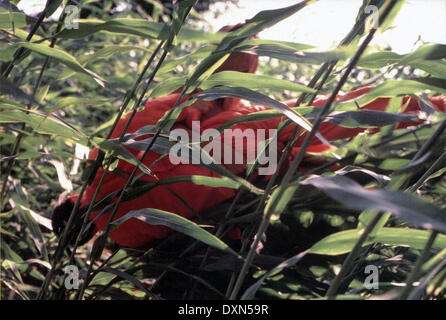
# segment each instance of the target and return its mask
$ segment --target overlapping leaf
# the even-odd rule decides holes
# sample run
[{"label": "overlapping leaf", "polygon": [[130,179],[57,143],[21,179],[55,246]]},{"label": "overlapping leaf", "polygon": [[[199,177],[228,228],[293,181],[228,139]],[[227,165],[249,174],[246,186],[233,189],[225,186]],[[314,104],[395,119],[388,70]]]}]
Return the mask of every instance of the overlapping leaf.
[{"label": "overlapping leaf", "polygon": [[174,213],[151,208],[144,209],[131,211],[122,217],[112,222],[113,226],[118,226],[128,220],[128,219],[135,218],[152,225],[164,225],[174,230],[185,234],[217,249],[239,256],[239,255],[235,252],[221,240],[202,228],[197,224]]}]

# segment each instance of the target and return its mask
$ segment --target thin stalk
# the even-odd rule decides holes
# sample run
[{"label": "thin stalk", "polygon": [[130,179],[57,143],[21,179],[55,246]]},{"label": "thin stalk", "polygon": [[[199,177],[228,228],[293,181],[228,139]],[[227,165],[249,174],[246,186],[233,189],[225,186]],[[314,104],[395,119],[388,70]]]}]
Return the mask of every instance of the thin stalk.
[{"label": "thin stalk", "polygon": [[[103,233],[103,237],[106,238],[111,230],[111,223],[114,218],[125,193],[126,193],[128,188],[132,185],[134,177],[139,169],[135,166],[124,187],[113,207],[112,211],[109,218],[105,229]],[[87,278],[84,282],[80,290],[78,295],[78,299],[82,299],[86,287],[91,279],[88,276],[91,272],[95,259],[90,259],[89,267],[87,272]],[[140,161],[143,162],[145,158],[151,149],[156,139],[161,133],[162,127],[160,127],[157,131],[153,138],[141,157]],[[180,95],[174,105],[175,107],[180,102],[184,95],[186,88],[185,87]],[[166,50],[163,55],[164,59],[167,54]],[[161,64],[160,62],[157,66],[158,68]],[[142,94],[140,100],[142,100],[143,96]],[[104,250],[101,247],[100,251]],[[157,71],[157,69],[153,72]]]},{"label": "thin stalk", "polygon": [[[432,126],[438,124],[436,123],[434,124],[422,124],[413,129],[407,131],[395,136],[392,136],[381,141],[369,147],[370,148],[376,148],[398,139],[405,136],[412,134],[424,128]],[[333,165],[338,163],[342,163],[346,161],[356,157],[358,154],[358,152],[352,152],[352,153],[345,156],[339,159],[335,159],[328,162],[322,165],[307,172],[305,175],[317,174],[323,170]]]},{"label": "thin stalk", "polygon": [[434,133],[418,151],[416,155],[415,156],[416,159],[418,159],[423,155],[436,143],[438,139],[441,135],[446,129],[446,120],[443,120],[439,127]]},{"label": "thin stalk", "polygon": [[[310,81],[308,85],[309,87],[314,88],[321,76],[325,73],[324,77],[319,83],[317,87],[315,92],[308,103],[308,106],[312,104],[317,95],[320,91],[339,60],[335,60],[333,61],[324,63],[314,76]],[[340,47],[348,45],[352,42],[354,38],[360,34],[361,26],[361,23],[358,22],[354,27],[350,33],[340,42]],[[289,140],[284,150],[281,158],[279,162],[283,162],[283,160],[288,154],[295,142],[295,138]],[[305,99],[308,93],[302,93],[296,101],[294,107],[298,107]],[[292,133],[292,137],[295,137],[298,131],[298,127],[296,127]],[[233,273],[233,277],[231,278],[231,282],[228,288],[229,291],[232,285],[235,273]],[[281,166],[279,164],[278,169],[280,170]],[[274,174],[273,179],[277,178]],[[365,25],[363,20],[362,25]],[[269,191],[264,193],[269,194]],[[260,208],[261,206],[257,207]]]},{"label": "thin stalk", "polygon": [[347,257],[343,264],[341,269],[331,284],[326,294],[328,300],[334,299],[335,296],[344,279],[350,271],[354,264],[362,248],[364,243],[379,221],[381,217],[381,212],[376,212],[364,230],[358,230],[358,232],[362,232],[360,237],[356,243],[354,247]]},{"label": "thin stalk", "polygon": [[[216,237],[220,238],[224,235],[225,227],[227,226],[226,222],[233,217],[235,213],[235,209],[236,205],[246,190],[242,189],[236,195],[231,203],[231,204],[222,220],[223,220],[219,225],[215,234]],[[199,266],[199,270],[203,268],[207,260],[212,249],[211,247],[208,247]],[[247,181],[251,182],[255,175],[255,172],[259,162],[256,161],[253,168],[251,172],[247,178]],[[190,291],[189,295],[191,298],[196,288],[197,283],[195,283]]]},{"label": "thin stalk", "polygon": [[[135,168],[121,192],[117,201],[114,206],[106,227],[104,233],[106,237],[110,231],[111,222],[115,215],[122,198],[128,187],[131,183],[135,174],[137,173],[138,167]],[[89,209],[85,215],[83,226],[85,227],[86,225],[93,207],[94,202],[99,192],[101,186],[105,177],[108,172],[108,169],[112,161],[109,161],[101,177],[100,184],[96,189],[94,196],[92,200],[89,205]],[[167,54],[167,51],[164,51],[163,55],[160,60],[152,74],[137,102],[135,103],[133,113],[136,113],[137,107],[141,102],[146,92],[156,73]],[[88,269],[87,274],[87,278],[84,282],[78,295],[78,298],[82,299],[86,286],[90,280],[88,276],[91,273],[95,260],[91,259]],[[126,127],[127,129],[133,117],[131,116],[128,121]],[[124,135],[125,135],[125,131],[123,131],[119,140],[121,141]],[[141,160],[142,162],[144,157],[145,158],[144,154]],[[79,233],[78,238],[82,235]],[[101,251],[104,249],[102,247]]]},{"label": "thin stalk", "polygon": [[[134,183],[133,179],[138,171],[138,167],[136,165],[122,190],[119,197],[115,203],[102,236],[106,238],[111,230],[111,224],[122,200],[124,195],[129,187]],[[163,53],[157,65],[151,75],[140,97],[136,103],[133,111],[126,126],[127,129],[136,112],[137,108],[140,104],[148,88],[165,59],[169,51],[169,46],[173,38],[171,34],[170,41],[165,44]],[[84,281],[80,290],[77,296],[78,299],[82,299],[86,288],[91,280],[90,276],[95,260],[96,259],[90,255],[90,263],[88,268],[86,280]],[[151,149],[154,143],[161,133],[162,129],[167,124],[167,120],[161,124],[153,138],[141,157],[140,161],[143,162]],[[177,100],[167,114],[167,119],[171,115],[175,108],[183,98],[188,88],[184,86]],[[184,15],[183,24],[193,6],[190,6]],[[123,131],[121,135],[120,140],[124,137],[126,131]],[[103,246],[99,249],[102,253]],[[95,256],[100,256],[100,253]]]},{"label": "thin stalk", "polygon": [[[50,282],[51,282],[67,241],[68,232],[72,227],[75,221],[82,197],[91,179],[95,176],[96,171],[92,170],[89,176],[83,184],[78,197],[74,205],[67,223],[59,239],[59,243],[53,258],[52,267],[46,277],[37,297],[38,299],[42,299],[47,289]],[[119,110],[118,114],[112,127],[106,137],[109,138],[117,125],[121,116],[134,95],[138,87],[149,67],[153,61],[157,53],[163,42],[161,42],[149,58],[141,73],[139,75],[132,88],[126,95],[123,104]],[[101,155],[99,154],[94,164],[97,168],[100,164]],[[107,164],[103,174],[105,174],[111,162],[111,159]],[[97,189],[100,189],[101,185],[98,185]],[[79,242],[78,239],[76,239],[78,246]],[[95,199],[91,200],[94,204]],[[100,180],[104,180],[102,176]],[[88,211],[85,215],[89,215]],[[72,261],[71,256],[70,259]]]},{"label": "thin stalk", "polygon": [[[80,242],[82,235],[85,230],[86,226],[87,226],[90,213],[93,209],[93,204],[94,204],[98,194],[101,186],[102,186],[105,175],[108,170],[109,164],[101,177],[101,178],[97,188],[90,203],[86,213],[79,233],[77,236],[73,250],[69,260],[71,265],[74,258],[75,254]],[[141,81],[143,75],[147,72],[148,68],[152,63],[154,58],[162,46],[163,42],[160,42],[159,44],[147,62],[137,81],[137,82]],[[133,108],[132,115],[127,122],[125,128],[120,136],[119,141],[123,141],[122,140],[125,134],[129,127],[137,108],[138,104],[135,104],[136,107]],[[112,127],[116,127],[116,126],[122,114],[121,112],[118,116],[115,121],[115,125]],[[123,109],[122,107],[120,111],[125,109],[130,99],[126,99],[127,103],[125,103]],[[107,136],[107,139],[111,137],[112,131],[111,129]]]},{"label": "thin stalk", "polygon": [[[434,281],[431,288],[430,288],[428,293],[430,297],[431,295],[435,296],[436,295],[436,291],[442,289],[442,286],[444,289],[444,285],[443,284],[446,280],[446,267],[445,269],[441,270],[437,275],[437,279],[434,279]],[[446,258],[445,259],[444,257],[443,262],[446,262]],[[440,264],[442,264],[441,261]],[[443,267],[444,268],[444,264]]]},{"label": "thin stalk", "polygon": [[[0,205],[3,209],[3,205],[7,192],[7,182],[15,163],[16,156],[18,152],[21,142],[24,136],[23,132],[21,132],[25,130],[25,123],[22,122],[20,130],[14,142],[11,154],[11,158],[9,158],[6,169],[4,173],[0,195]],[[40,87],[42,80],[44,71],[45,71],[48,65],[50,58],[47,56],[41,69],[37,80],[33,88],[32,95],[31,93],[30,100],[26,107],[27,110],[31,109],[31,104],[34,99],[39,87]]]},{"label": "thin stalk", "polygon": [[[331,107],[343,85],[344,85],[353,69],[368,46],[377,30],[378,29],[372,29],[355,54],[333,92],[322,109],[319,113],[314,123],[311,131],[307,134],[297,155],[293,160],[283,180],[283,185],[288,185],[294,173],[300,164],[306,151]],[[236,298],[249,268],[253,260],[256,253],[256,248],[260,241],[261,237],[269,226],[270,219],[276,208],[278,201],[281,197],[277,196],[274,200],[270,207],[270,210],[264,215],[256,236],[241,270],[230,297],[232,300]],[[384,11],[381,21],[382,22],[395,4],[389,1],[387,6]],[[285,188],[280,189],[285,191]]]},{"label": "thin stalk", "polygon": [[[339,273],[335,278],[328,290],[326,295],[328,299],[333,299],[337,292],[343,280],[353,267],[353,263],[359,255],[361,248],[363,244],[367,239],[367,237],[374,228],[379,221],[381,214],[377,213],[368,224],[366,228],[359,239],[355,245],[354,249],[350,252],[343,264]],[[416,161],[423,156],[423,154],[433,147],[433,146],[440,135],[446,128],[444,125],[445,121],[443,122],[430,138],[425,142],[420,149],[424,152],[417,152],[413,158],[411,162],[412,163]],[[402,181],[393,186],[392,188],[395,189],[401,188]],[[425,260],[423,254],[418,258],[423,260],[421,262],[422,264]],[[419,274],[415,267],[414,272]],[[411,279],[410,278],[408,282],[409,284]],[[376,218],[378,214],[378,220]]]},{"label": "thin stalk", "polygon": [[[282,154],[277,167],[276,173],[272,175],[268,183],[264,193],[261,198],[255,210],[255,215],[259,214],[264,202],[269,195],[275,183],[279,173],[289,153],[297,140],[297,134],[300,128],[301,127],[296,126],[293,131],[291,137],[282,151]],[[324,73],[325,72],[324,78],[320,82],[316,89],[316,91],[308,103],[308,105],[311,105],[320,90],[328,78],[329,75],[332,71],[337,62],[338,61],[333,61],[335,62],[325,64],[321,67],[313,78],[312,78],[307,86],[313,88],[317,83],[317,82]],[[226,296],[229,295],[235,282],[236,274],[237,273],[233,272],[229,283],[227,289]],[[302,103],[306,96],[306,93],[302,93],[296,101],[294,107],[298,107]],[[245,250],[247,246],[243,245],[241,251],[241,252]],[[233,203],[235,207],[235,199]]]},{"label": "thin stalk", "polygon": [[446,160],[446,150],[432,165],[422,176],[418,181],[406,190],[406,191],[410,192],[414,192],[419,189],[422,185],[429,177],[440,164],[445,160]]},{"label": "thin stalk", "polygon": [[[25,49],[23,47],[19,47],[14,54],[13,59],[8,65],[5,70],[1,76],[1,78],[6,79],[9,75],[13,69],[17,61],[21,56],[23,53]],[[26,38],[26,42],[32,41],[31,40],[39,28],[43,21],[46,15],[48,7],[45,7],[43,11],[40,14],[37,20],[30,31]]]},{"label": "thin stalk", "polygon": [[[444,258],[435,266],[436,267],[420,280],[420,284],[413,290],[407,298],[407,300],[414,300],[421,296],[422,293],[425,292],[428,300],[432,293],[435,289],[438,281],[437,279],[441,280],[445,276],[446,270],[446,258]],[[429,284],[433,285],[433,289],[428,288]]]},{"label": "thin stalk", "polygon": [[406,282],[406,285],[398,298],[405,301],[408,297],[415,281],[417,279],[422,268],[423,263],[425,262],[429,254],[433,244],[438,234],[438,231],[434,230],[431,232],[427,242],[416,262],[414,267],[410,273]]},{"label": "thin stalk", "polygon": [[[0,206],[3,210],[3,205],[7,192],[7,182],[15,163],[15,156],[19,149],[21,142],[23,138],[23,133],[19,132],[19,133],[14,142],[11,154],[11,158],[9,158],[4,175],[4,176],[0,193]],[[33,90],[30,100],[25,108],[30,109],[32,101],[33,101],[37,91],[41,84],[43,74],[47,67],[50,61],[50,57],[47,56],[41,69],[36,83]],[[14,53],[13,60],[9,64],[2,75],[1,74],[0,80],[6,80],[15,65],[15,62],[19,59],[23,52],[25,48],[21,47]],[[27,36],[25,40],[29,42],[37,31],[41,24],[47,12],[47,8],[46,6],[39,16],[38,19]],[[53,48],[56,42],[56,38],[53,38],[50,44],[50,47]],[[60,31],[61,25],[59,24],[56,29],[55,34],[56,34]],[[23,122],[20,129],[21,131],[25,130],[25,125]],[[66,14],[62,14],[59,19],[61,20]]]},{"label": "thin stalk", "polygon": [[[337,59],[331,62],[327,62],[322,65],[310,81],[307,86],[311,88],[314,88],[323,74],[324,76],[322,80],[321,80],[316,88],[316,92],[312,96],[307,105],[311,105],[330,75],[339,60]],[[287,144],[282,151],[282,155],[279,161],[278,167],[276,172],[280,172],[282,165],[288,154],[291,150],[297,139],[296,135],[297,135],[299,128],[296,126],[291,135],[293,138],[288,141]],[[270,188],[267,188],[259,203],[255,214],[258,214],[258,212],[262,206],[262,204],[271,191],[271,188],[277,178],[277,174],[274,174],[269,181]],[[350,44],[354,37],[359,34],[359,29],[355,28],[341,43],[340,46],[342,46]],[[232,203],[225,217],[226,218],[230,217],[232,211],[239,199],[242,192],[239,192]],[[298,107],[305,99],[308,93],[303,92],[295,102],[294,107]],[[233,273],[228,288],[227,296],[229,293],[235,280],[235,273]],[[216,234],[218,237],[223,230],[224,224],[221,224]]]}]

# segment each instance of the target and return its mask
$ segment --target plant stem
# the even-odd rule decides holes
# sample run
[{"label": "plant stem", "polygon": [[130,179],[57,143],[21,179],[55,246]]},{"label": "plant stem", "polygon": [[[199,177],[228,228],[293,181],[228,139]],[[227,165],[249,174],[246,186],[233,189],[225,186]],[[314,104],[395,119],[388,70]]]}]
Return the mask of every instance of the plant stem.
[{"label": "plant stem", "polygon": [[[91,171],[90,175],[83,184],[78,197],[74,205],[67,223],[64,228],[60,237],[59,242],[53,257],[52,268],[47,275],[38,295],[37,299],[42,299],[47,289],[49,284],[54,276],[54,272],[57,268],[60,259],[67,242],[68,234],[75,222],[82,197],[90,181],[95,174],[97,169],[100,165],[101,154],[100,153],[93,164],[97,168]],[[121,116],[134,95],[138,87],[149,67],[153,61],[158,50],[155,50],[152,54],[133,86],[126,95],[124,102],[119,111],[114,123],[107,136],[108,139],[114,130]],[[104,177],[111,162],[111,158],[104,169]],[[74,253],[77,247],[76,245],[71,258],[70,256],[70,262],[74,257]],[[102,184],[102,183],[98,185],[97,190],[99,190]],[[91,202],[95,203],[95,197]],[[79,244],[78,239],[76,239],[77,245]],[[89,213],[87,210],[86,217]],[[161,44],[156,48],[160,48]],[[102,176],[100,180],[104,180]]]},{"label": "plant stem", "polygon": [[[133,183],[133,179],[138,169],[137,165],[128,179],[119,196],[118,200],[116,201],[107,223],[106,227],[104,231],[104,237],[108,236],[111,226],[111,222],[112,222],[124,195],[128,187]],[[135,104],[134,109],[132,115],[136,114],[137,106],[139,106],[149,86],[153,80],[156,73],[167,55],[168,51],[165,50],[147,83],[137,102]],[[82,286],[80,292],[79,290],[78,298],[82,299],[84,292],[89,281],[90,281],[89,276],[92,270],[95,259],[91,259],[87,273],[87,277]],[[142,162],[145,158],[152,145],[156,138],[153,138],[149,147],[144,153],[140,160]],[[95,199],[92,199],[89,206],[90,212],[87,212],[84,222],[88,220]],[[105,168],[100,182],[103,182],[103,180],[108,171],[107,170],[112,161],[109,161],[107,168]],[[129,124],[133,118],[131,115],[126,126],[128,129]],[[95,192],[96,197],[99,192],[100,186],[98,186]],[[123,131],[121,135],[120,140],[124,137],[126,131]],[[158,136],[162,130],[158,130]],[[100,248],[101,252],[102,252],[103,248]]]},{"label": "plant stem", "polygon": [[[169,47],[173,39],[173,34],[171,34],[168,41],[164,44],[164,51],[158,62],[137,102],[135,104],[131,115],[126,125],[126,129],[128,129],[129,125],[136,113],[137,108],[140,104],[144,96],[155,76],[165,59],[169,51]],[[133,179],[139,168],[135,166],[120,194],[119,197],[115,203],[103,233],[102,237],[106,238],[111,230],[111,224],[122,200],[124,195],[129,187],[134,183]],[[76,298],[82,299],[85,290],[91,280],[90,276],[96,257],[101,255],[105,243],[102,243],[99,249],[100,252],[93,257],[90,255],[90,263],[88,269],[86,278],[81,287]],[[142,163],[148,154],[157,138],[159,137],[163,128],[167,123],[166,121],[161,124],[142,156],[140,160]],[[178,98],[173,107],[169,110],[167,118],[168,119],[170,115],[183,98],[187,90],[187,86],[184,86],[181,93]],[[190,11],[192,8],[193,4],[187,8],[181,24],[183,24]],[[125,130],[121,133],[120,142],[125,134]]]},{"label": "plant stem", "polygon": [[[14,142],[11,154],[11,157],[8,161],[6,169],[4,173],[4,177],[2,183],[0,194],[0,207],[3,211],[4,198],[5,199],[7,192],[7,182],[15,163],[15,156],[19,149],[21,142],[23,138],[23,133],[19,132]],[[40,87],[44,72],[48,66],[51,58],[47,56],[41,69],[29,101],[26,108],[30,110],[32,101],[33,101],[39,87]],[[6,80],[15,65],[15,62],[19,59],[23,52],[25,48],[21,47],[14,53],[13,60],[9,64],[4,73],[0,76],[0,80]],[[37,31],[41,24],[47,12],[47,8],[46,6],[39,16],[38,19],[27,36],[25,40],[29,42]],[[50,47],[53,48],[56,42],[56,38],[53,38],[50,44]],[[60,31],[61,25],[59,24],[56,29],[55,34],[56,34]],[[23,122],[20,129],[21,131],[25,130],[25,125]],[[59,19],[63,19],[64,15],[63,13]]]},{"label": "plant stem", "polygon": [[334,298],[345,277],[350,271],[359,253],[363,246],[363,244],[367,239],[369,235],[373,230],[379,221],[381,217],[381,212],[376,212],[367,226],[364,230],[358,229],[358,232],[362,232],[360,237],[356,243],[352,250],[348,255],[341,268],[341,269],[331,284],[326,294],[328,300],[334,299]]},{"label": "plant stem", "polygon": [[[1,76],[1,78],[6,79],[9,75],[10,73],[13,69],[17,61],[23,53],[25,49],[21,46],[14,54],[13,59],[8,65],[5,70]],[[47,7],[45,7],[43,11],[40,14],[37,20],[30,31],[26,38],[26,41],[29,42],[33,37],[42,23],[46,15],[47,11]]]},{"label": "plant stem", "polygon": [[402,301],[407,299],[410,293],[414,283],[418,276],[421,270],[423,264],[426,260],[429,254],[433,244],[438,234],[438,231],[432,230],[426,244],[416,262],[414,267],[408,277],[406,284],[399,297]]},{"label": "plant stem", "polygon": [[446,160],[446,150],[439,158],[435,160],[435,161],[432,165],[420,178],[417,182],[407,189],[408,192],[414,192],[419,189],[422,185],[429,177],[438,166],[445,160]]},{"label": "plant stem", "polygon": [[[300,164],[306,151],[324,119],[329,112],[331,107],[343,85],[344,85],[353,69],[368,46],[377,30],[374,28],[369,33],[358,49],[331,95],[324,106],[319,113],[314,123],[311,131],[307,134],[297,155],[293,160],[283,180],[279,195],[274,198],[269,209],[264,215],[251,248],[241,270],[230,297],[231,300],[236,299],[245,277],[256,253],[256,249],[262,236],[268,227],[269,225],[270,219],[274,212],[280,198]],[[380,24],[383,21],[395,4],[395,3],[389,0],[386,7],[380,20]]]},{"label": "plant stem", "polygon": [[[105,176],[110,164],[107,165],[101,178],[97,188],[90,203],[84,218],[83,223],[80,230],[75,242],[72,253],[70,257],[69,264],[71,264],[73,260],[80,241],[83,233],[88,223],[90,214],[93,209],[93,204],[94,204],[100,189],[103,183]],[[164,42],[160,42],[159,44],[149,59],[141,72],[139,77],[135,84],[141,81],[143,76],[147,71],[149,67],[152,63],[156,55],[162,46]],[[117,123],[126,107],[129,102],[132,95],[128,95],[129,98],[126,99],[126,101],[120,111],[122,111],[117,117],[114,124],[113,128],[116,127]],[[133,118],[132,116],[127,122],[125,128],[120,136],[119,141],[121,141],[125,134]],[[133,116],[136,112],[138,104],[135,104],[132,113]],[[113,129],[108,133],[107,138],[110,137],[114,129]],[[136,91],[136,85],[132,91],[132,92]],[[144,92],[141,96],[145,95],[145,90]]]},{"label": "plant stem", "polygon": [[[342,282],[345,277],[350,271],[352,267],[354,262],[359,254],[360,249],[370,233],[375,227],[379,221],[381,214],[377,213],[379,214],[374,215],[361,236],[356,243],[354,248],[349,254],[343,264],[339,273],[335,278],[333,282],[329,288],[326,294],[328,299],[333,299],[337,292]],[[423,154],[432,148],[438,138],[441,134],[446,128],[444,125],[445,121],[443,121],[432,136],[425,142],[420,149],[424,152],[417,152],[410,163],[413,163],[423,156]],[[392,190],[400,189],[404,182],[404,180],[398,179],[398,175],[393,178],[397,177],[396,183],[389,185]],[[423,260],[420,263],[424,262],[425,258],[421,256],[418,258]]]}]

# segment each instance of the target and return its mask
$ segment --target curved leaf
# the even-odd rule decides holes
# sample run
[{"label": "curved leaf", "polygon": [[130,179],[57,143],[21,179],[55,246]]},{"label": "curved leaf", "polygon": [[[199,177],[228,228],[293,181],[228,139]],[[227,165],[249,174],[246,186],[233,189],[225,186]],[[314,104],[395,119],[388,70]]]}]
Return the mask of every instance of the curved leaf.
[{"label": "curved leaf", "polygon": [[52,48],[43,44],[37,43],[21,42],[16,44],[17,46],[25,48],[38,53],[55,59],[59,61],[74,71],[79,72],[86,74],[90,76],[98,83],[102,86],[104,86],[105,80],[95,73],[83,67],[76,59],[76,58],[61,49],[56,48]]},{"label": "curved leaf", "polygon": [[297,92],[314,93],[315,90],[304,85],[299,84],[286,80],[277,79],[272,77],[241,72],[231,71],[224,71],[212,75],[198,86],[205,90],[217,86],[223,86],[242,87],[250,89],[260,89],[283,90],[288,90]]},{"label": "curved leaf", "polygon": [[[368,241],[363,244],[365,246],[375,242],[393,246],[402,246],[411,247],[415,249],[423,249],[430,235],[430,231],[412,229],[394,228],[382,228],[375,234],[370,237]],[[356,229],[339,232],[328,236],[321,240],[311,247],[308,253],[326,255],[338,255],[345,254],[351,251],[364,230]],[[433,245],[434,248],[446,248],[446,236],[439,234],[436,239]]]},{"label": "curved leaf", "polygon": [[138,219],[146,223],[154,225],[164,225],[174,230],[185,234],[215,248],[232,254],[238,257],[241,257],[221,240],[191,221],[176,214],[158,209],[148,208],[131,211],[122,217],[110,223],[115,226],[118,226],[129,219],[134,218]]},{"label": "curved leaf", "polygon": [[435,205],[411,194],[402,192],[385,190],[369,190],[364,188],[354,181],[344,176],[318,177],[309,177],[300,183],[304,185],[312,185],[321,190],[334,200],[340,202],[347,207],[360,210],[373,209],[375,210],[389,212],[413,226],[419,227],[430,230],[436,230],[446,233],[446,212]]}]

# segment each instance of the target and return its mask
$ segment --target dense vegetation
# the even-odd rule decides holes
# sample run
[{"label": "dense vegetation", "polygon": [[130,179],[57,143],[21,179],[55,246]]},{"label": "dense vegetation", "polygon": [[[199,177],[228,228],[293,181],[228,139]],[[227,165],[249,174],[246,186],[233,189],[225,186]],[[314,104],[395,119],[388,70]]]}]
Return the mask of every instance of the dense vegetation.
[{"label": "dense vegetation", "polygon": [[[57,7],[71,5],[70,1],[48,1],[45,10],[36,18],[17,11],[13,1],[0,3],[0,28],[1,192],[0,234],[1,238],[1,299],[220,299],[229,298],[322,299],[329,298],[446,299],[446,116],[433,109],[427,97],[446,94],[446,45],[424,43],[411,53],[402,56],[387,49],[367,46],[374,34],[390,27],[404,1],[364,0],[351,31],[337,47],[325,52],[304,44],[249,38],[314,2],[305,0],[288,8],[261,12],[240,29],[228,34],[216,33],[193,7],[197,1],[185,0],[166,8],[156,1],[133,1],[122,10],[116,10],[120,1],[78,1],[84,7],[77,28],[67,29],[64,13],[58,21],[44,21]],[[272,98],[278,101],[299,98],[300,106],[293,111],[312,120],[314,134],[322,121],[331,119],[344,128],[382,128],[377,134],[367,131],[352,138],[332,141],[335,150],[313,156],[308,154],[268,180],[246,178],[231,181],[242,189],[234,200],[214,208],[198,222],[175,221],[168,215],[164,216],[166,225],[175,224],[185,232],[175,232],[145,251],[119,247],[108,239],[100,236],[76,249],[63,238],[59,240],[51,229],[51,212],[62,192],[76,193],[89,181],[90,171],[84,169],[83,146],[99,148],[106,154],[102,166],[110,166],[117,157],[138,164],[118,143],[104,143],[116,119],[151,98],[166,95],[184,84],[190,90],[209,87],[208,80],[224,55],[234,51],[245,51],[262,56],[257,76],[221,78],[219,83],[230,92],[247,100]],[[332,102],[321,108],[305,107],[318,94],[336,94],[371,84],[378,86],[354,101],[347,103]],[[421,124],[395,130],[396,123],[408,119],[399,112],[404,94],[418,99],[423,111]],[[75,264],[81,272],[80,289],[68,291],[64,285],[64,267]],[[379,97],[391,98],[386,112],[364,115],[358,108]],[[379,29],[374,29],[366,9],[370,4],[379,7]],[[225,235],[234,225],[241,229],[241,241]],[[279,108],[266,114],[251,114],[248,118],[275,116],[285,111]],[[378,270],[377,286],[371,286],[374,267]],[[72,224],[83,224],[80,218]]]}]

